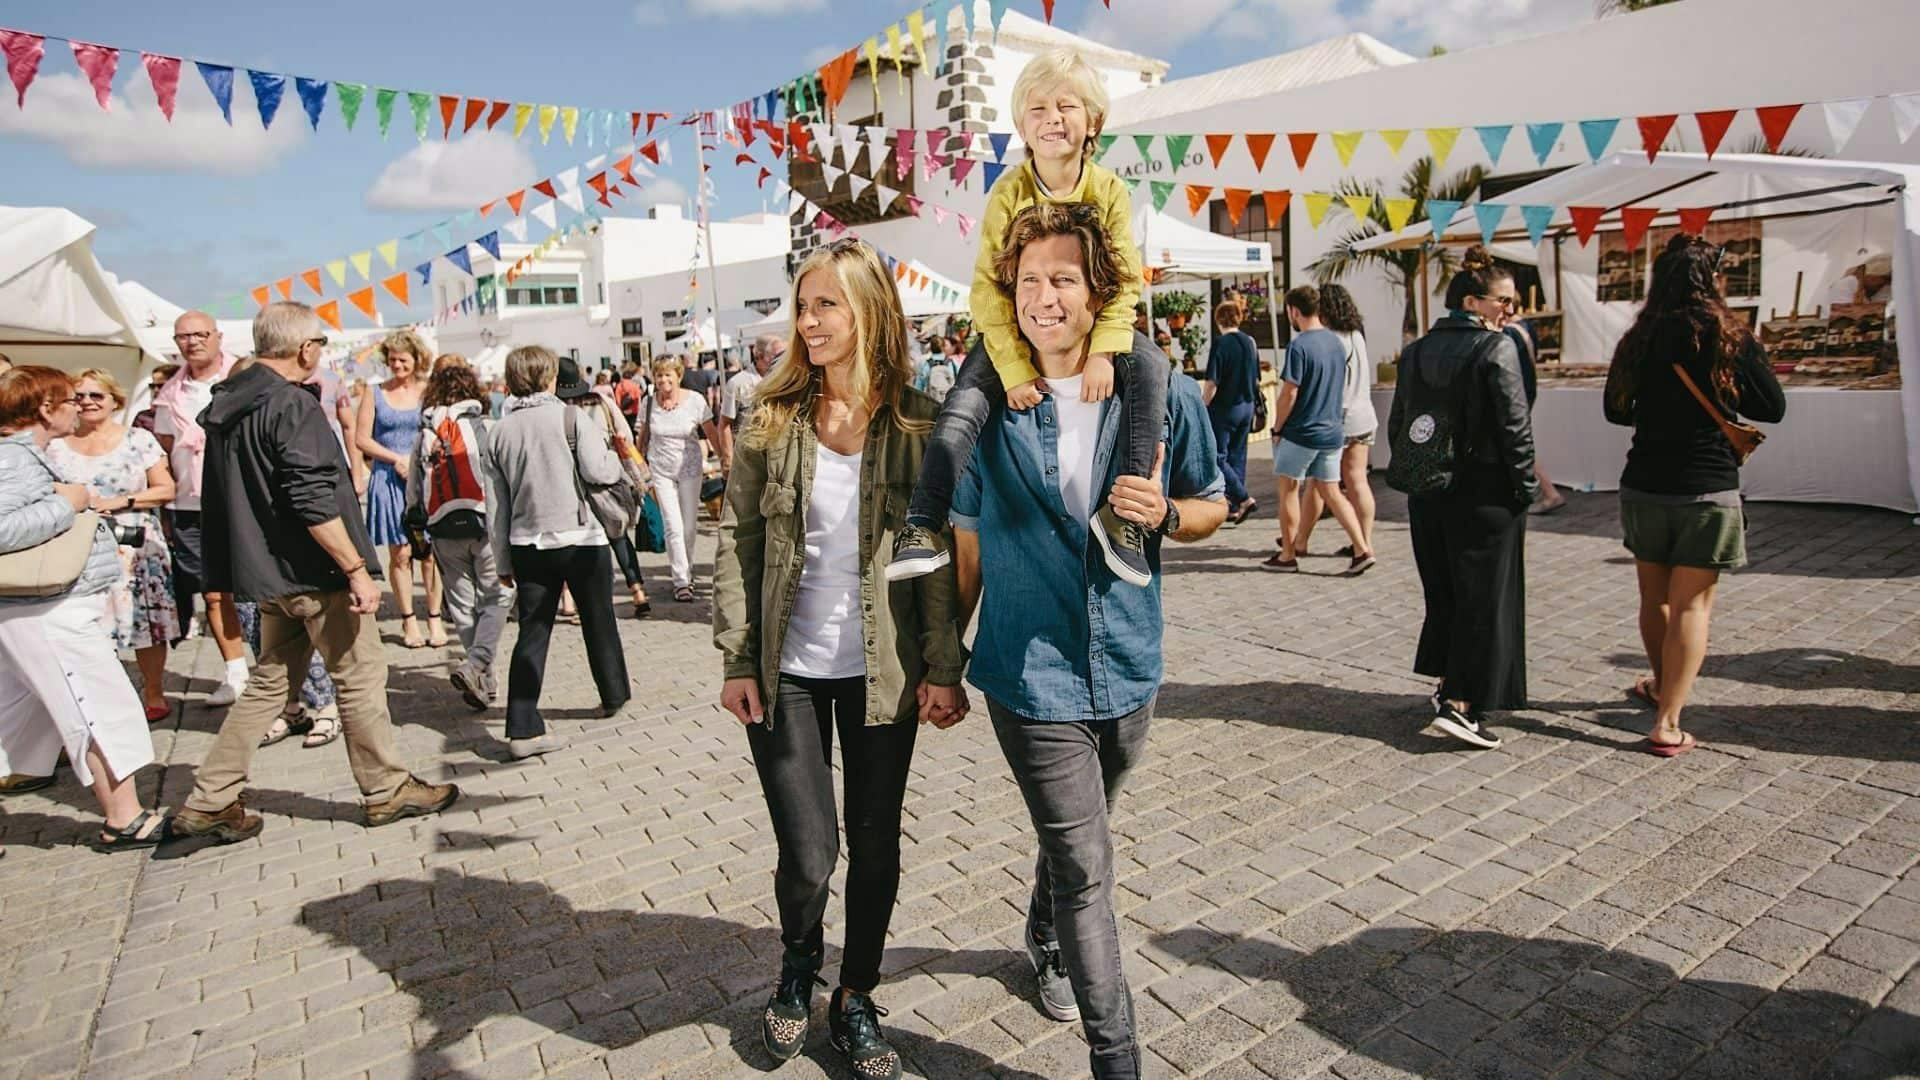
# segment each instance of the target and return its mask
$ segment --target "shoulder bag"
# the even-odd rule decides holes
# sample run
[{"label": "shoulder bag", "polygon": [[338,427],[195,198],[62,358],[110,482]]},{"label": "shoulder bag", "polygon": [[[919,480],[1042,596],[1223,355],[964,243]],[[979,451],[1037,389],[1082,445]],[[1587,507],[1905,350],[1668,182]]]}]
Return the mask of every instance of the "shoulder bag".
[{"label": "shoulder bag", "polygon": [[1706,397],[1681,364],[1675,362],[1672,367],[1678,377],[1699,404],[1715,422],[1731,447],[1738,465],[1743,465],[1766,439],[1766,434],[1753,425],[1736,420],[1730,420]]},{"label": "shoulder bag", "polygon": [[98,514],[88,511],[76,514],[73,523],[68,530],[35,546],[0,555],[0,597],[55,597],[71,589],[84,571],[100,522]]},{"label": "shoulder bag", "polygon": [[612,484],[590,484],[580,475],[577,454],[577,408],[565,404],[564,425],[572,472],[577,493],[609,538],[630,536],[641,513],[641,495],[624,474]]}]

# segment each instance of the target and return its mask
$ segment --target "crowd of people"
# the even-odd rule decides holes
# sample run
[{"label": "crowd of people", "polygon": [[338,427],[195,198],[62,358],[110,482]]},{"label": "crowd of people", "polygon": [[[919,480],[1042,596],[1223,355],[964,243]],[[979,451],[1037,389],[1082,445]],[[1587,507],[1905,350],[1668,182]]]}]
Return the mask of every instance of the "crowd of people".
[{"label": "crowd of people", "polygon": [[[898,884],[903,803],[920,728],[947,729],[970,715],[963,677],[984,695],[993,731],[1031,816],[1036,854],[1024,941],[1045,1015],[1083,1026],[1095,1077],[1138,1077],[1143,1061],[1114,918],[1111,811],[1147,745],[1162,668],[1161,548],[1248,520],[1247,439],[1270,428],[1281,533],[1266,568],[1297,572],[1323,505],[1347,535],[1347,575],[1363,574],[1377,559],[1368,448],[1386,438],[1427,608],[1412,668],[1433,680],[1432,727],[1475,748],[1499,747],[1490,714],[1527,705],[1524,529],[1541,487],[1529,415],[1531,340],[1511,329],[1514,278],[1476,247],[1447,286],[1445,316],[1400,354],[1396,394],[1384,427],[1372,406],[1364,325],[1345,288],[1296,286],[1283,299],[1292,335],[1274,371],[1265,373],[1238,300],[1223,301],[1203,379],[1185,378],[1134,321],[1141,276],[1122,183],[1092,158],[1108,95],[1084,59],[1061,50],[1032,61],[1013,88],[1027,157],[993,188],[972,290],[973,341],[937,337],[921,352],[880,253],[854,238],[814,250],[794,275],[791,339],[762,339],[731,379],[669,357],[613,376],[533,345],[512,350],[496,386],[405,330],[384,341],[385,381],[346,389],[320,368],[327,337],[305,304],[268,303],[254,320],[247,358],[232,358],[210,317],[188,312],[174,327],[182,363],[157,381],[152,414],[121,423],[128,395],[109,373],[20,366],[0,379],[0,791],[49,785],[62,751],[100,804],[99,849],[148,848],[171,838],[235,843],[263,829],[243,801],[255,751],[297,733],[317,747],[343,736],[369,827],[447,809],[461,792],[416,778],[397,753],[390,716],[378,548],[406,649],[459,646],[448,684],[474,710],[499,705],[494,661],[508,619],[517,620],[504,704],[507,754],[530,759],[565,744],[539,709],[555,621],[573,614],[604,715],[618,714],[632,694],[614,604],[617,565],[636,616],[651,611],[636,553],[665,552],[676,602],[694,601],[692,547],[710,446],[726,479],[711,598],[720,706],[742,724],[778,845],[773,891],[784,951],[760,1024],[767,1052],[785,1061],[805,1047],[823,967],[829,883],[840,853],[831,753],[839,740],[847,869],[844,956],[827,1012],[829,1042],[862,1078],[902,1074],[875,998]],[[1606,418],[1635,429],[1619,502],[1625,541],[1636,562],[1649,673],[1630,692],[1656,713],[1645,750],[1672,757],[1696,745],[1679,721],[1704,655],[1717,576],[1745,562],[1737,416],[1780,421],[1785,399],[1758,345],[1720,299],[1717,248],[1681,235],[1655,259],[1647,303],[1612,359]],[[229,708],[182,805],[167,817],[140,804],[131,778],[155,759],[146,724],[167,716],[165,652],[188,631],[197,597],[225,668],[206,705]]]}]

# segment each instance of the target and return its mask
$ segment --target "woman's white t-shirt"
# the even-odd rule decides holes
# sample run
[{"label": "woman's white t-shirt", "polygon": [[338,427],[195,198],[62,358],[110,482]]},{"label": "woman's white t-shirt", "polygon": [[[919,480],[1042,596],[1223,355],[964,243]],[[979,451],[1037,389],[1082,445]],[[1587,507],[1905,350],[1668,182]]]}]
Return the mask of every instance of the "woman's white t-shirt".
[{"label": "woman's white t-shirt", "polygon": [[1068,511],[1083,525],[1089,520],[1095,507],[1094,455],[1104,403],[1081,401],[1083,375],[1069,378],[1047,378],[1048,385],[1059,427],[1057,445],[1060,473],[1059,483],[1061,495]]},{"label": "woman's white t-shirt", "polygon": [[781,652],[780,671],[788,674],[816,678],[849,678],[865,674],[864,626],[858,601],[861,578],[859,558],[860,528],[859,494],[862,453],[844,456],[818,444],[813,485],[807,496],[803,568]]},{"label": "woman's white t-shirt", "polygon": [[1374,433],[1380,424],[1371,397],[1371,391],[1374,373],[1368,354],[1364,335],[1358,331],[1338,335],[1347,348],[1347,362],[1342,399],[1344,437],[1349,439],[1362,437]]},{"label": "woman's white t-shirt", "polygon": [[643,406],[643,419],[650,427],[646,455],[649,467],[656,473],[668,479],[696,480],[701,476],[704,458],[697,433],[701,425],[713,417],[704,395],[683,389],[678,404],[670,410],[655,400],[650,409]]}]

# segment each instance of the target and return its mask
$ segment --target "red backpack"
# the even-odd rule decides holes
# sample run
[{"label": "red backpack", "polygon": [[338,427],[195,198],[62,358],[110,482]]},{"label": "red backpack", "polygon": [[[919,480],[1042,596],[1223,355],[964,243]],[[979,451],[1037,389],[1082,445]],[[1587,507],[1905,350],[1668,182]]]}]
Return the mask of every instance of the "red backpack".
[{"label": "red backpack", "polygon": [[424,484],[428,534],[437,539],[477,539],[485,536],[485,493],[479,478],[479,457],[485,436],[480,427],[481,413],[477,410],[450,410],[426,433],[422,456],[426,469]]}]

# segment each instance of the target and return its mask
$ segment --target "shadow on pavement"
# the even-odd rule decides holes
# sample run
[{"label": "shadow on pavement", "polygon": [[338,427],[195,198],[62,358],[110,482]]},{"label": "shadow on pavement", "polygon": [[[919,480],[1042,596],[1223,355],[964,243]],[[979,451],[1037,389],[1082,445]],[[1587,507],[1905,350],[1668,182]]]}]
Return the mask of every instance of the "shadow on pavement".
[{"label": "shadow on pavement", "polygon": [[1543,1077],[1557,1075],[1780,1077],[1838,1076],[1890,1080],[1920,1062],[1920,1016],[1825,990],[1767,988],[1705,978],[1681,978],[1666,964],[1581,941],[1520,938],[1490,931],[1375,928],[1312,951],[1297,950],[1270,936],[1226,937],[1191,926],[1155,938],[1156,947],[1253,982],[1278,982],[1294,997],[1299,1019],[1315,1032],[1383,1068],[1339,1066],[1340,1075]]},{"label": "shadow on pavement", "polygon": [[1262,681],[1225,684],[1195,684],[1168,682],[1161,687],[1155,708],[1156,716],[1168,718],[1247,721],[1294,730],[1370,738],[1406,753],[1477,752],[1459,742],[1427,732],[1431,714],[1425,699],[1417,695],[1357,691],[1306,682]]},{"label": "shadow on pavement", "polygon": [[[1740,653],[1709,653],[1701,671],[1702,676],[1785,689],[1852,689],[1899,693],[1920,694],[1920,665],[1906,665],[1839,649],[1803,647],[1787,647]],[[1607,658],[1613,665],[1634,671],[1646,667],[1643,654],[1620,652]]]},{"label": "shadow on pavement", "polygon": [[[543,884],[474,877],[440,868],[429,882],[395,879],[371,883],[347,895],[308,902],[300,909],[301,923],[337,943],[354,947],[417,1002],[432,1037],[415,1051],[413,1077],[426,1078],[461,1071],[468,1054],[452,1050],[489,1020],[512,1016],[606,1050],[617,1050],[656,1034],[696,1024],[725,1028],[732,1053],[751,1068],[770,1071],[777,1066],[760,1045],[758,1027],[764,1002],[778,974],[782,947],[774,927],[753,928],[716,917],[627,909],[583,910]],[[997,1068],[985,1054],[888,1025],[885,1032],[911,1069],[927,1077],[972,1076]],[[1014,954],[918,950],[911,967],[933,973],[995,973],[1008,970]],[[818,996],[806,1056],[831,1077],[854,1076],[826,1043],[825,993]],[[1001,1069],[995,1075],[1040,1080],[1038,1075]],[[886,985],[875,996],[885,1005]]]}]

